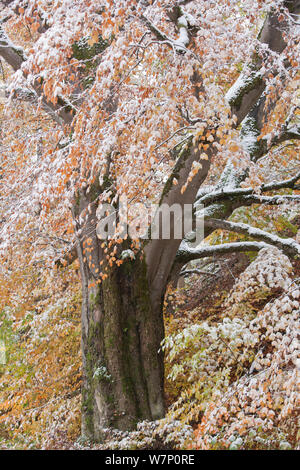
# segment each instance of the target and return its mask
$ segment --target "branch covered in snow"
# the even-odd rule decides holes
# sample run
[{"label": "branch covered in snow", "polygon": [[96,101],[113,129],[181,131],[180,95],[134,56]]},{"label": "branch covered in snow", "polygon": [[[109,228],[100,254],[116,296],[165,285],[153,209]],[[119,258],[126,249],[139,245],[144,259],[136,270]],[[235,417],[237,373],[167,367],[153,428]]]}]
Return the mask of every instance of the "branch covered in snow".
[{"label": "branch covered in snow", "polygon": [[[261,96],[266,86],[265,77],[270,71],[262,67],[262,61],[257,52],[255,52],[251,62],[245,68],[237,80],[229,90],[226,95],[226,99],[231,107],[233,114],[236,114],[239,123],[246,117]],[[259,39],[265,51],[272,55],[273,53],[278,54],[282,53],[286,46],[286,43],[283,35],[284,25],[279,23],[277,11],[271,11],[267,17],[261,30],[259,35]],[[299,5],[297,1],[285,2],[286,7],[290,11],[298,11]],[[273,75],[278,75],[278,70],[272,70]]]},{"label": "branch covered in snow", "polygon": [[25,55],[23,49],[13,44],[8,37],[4,30],[0,26],[0,54],[3,58],[13,69],[15,71],[19,70],[21,66],[25,59]]},{"label": "branch covered in snow", "polygon": [[[271,136],[267,135],[259,139],[262,124],[255,119],[256,110],[252,110],[250,115],[247,116],[244,121],[242,126],[241,133],[242,144],[244,148],[250,155],[252,161],[256,161],[269,152],[271,148],[289,140],[300,140],[300,126],[295,124],[293,125],[289,125],[290,123],[288,119],[284,125],[283,125],[280,131]],[[262,104],[257,105],[262,108]],[[274,101],[274,107],[276,102]]]},{"label": "branch covered in snow", "polygon": [[215,229],[222,229],[242,234],[247,235],[255,239],[260,240],[269,244],[275,246],[280,249],[286,254],[294,256],[300,255],[300,245],[296,241],[291,238],[284,239],[260,229],[252,227],[248,225],[243,223],[239,223],[231,222],[223,220],[215,219],[210,219],[205,221],[205,224]]},{"label": "branch covered in snow", "polygon": [[[251,188],[233,188],[231,189],[205,193],[204,195],[199,194],[200,196],[196,202],[196,206],[199,204],[207,205],[221,200],[232,198],[239,198],[245,196],[255,196],[255,191]],[[260,192],[265,192],[287,188],[294,189],[298,180],[300,179],[300,171],[292,177],[288,179],[272,183],[264,184],[259,188]],[[281,195],[277,197],[282,197]],[[295,198],[298,200],[298,197]]]},{"label": "branch covered in snow", "polygon": [[[59,98],[56,105],[46,100],[44,96],[42,85],[37,81],[35,81],[32,87],[33,91],[30,99],[34,98],[34,95],[41,100],[42,107],[46,113],[48,113],[53,119],[55,121],[61,125],[71,123],[73,119],[73,115],[70,111],[70,103],[66,103],[63,99]],[[22,65],[26,60],[25,54],[22,48],[13,44],[3,29],[0,27],[0,55],[13,69],[15,71],[21,70]],[[27,90],[23,97],[27,100],[30,94]],[[22,94],[16,95],[20,98]]]},{"label": "branch covered in snow", "polygon": [[142,20],[150,30],[162,44],[165,44],[171,47],[174,51],[179,52],[187,52],[191,53],[195,57],[196,57],[193,52],[187,49],[189,42],[188,26],[188,22],[185,15],[181,15],[177,20],[177,24],[179,31],[179,38],[175,40],[171,38],[163,32],[151,21],[147,17],[141,16]]},{"label": "branch covered in snow", "polygon": [[222,255],[228,253],[241,252],[258,251],[269,246],[267,243],[261,242],[240,242],[230,243],[218,245],[208,245],[202,246],[198,248],[191,248],[186,242],[182,242],[181,246],[177,253],[176,257],[176,261],[179,263],[185,264],[193,260],[209,257],[217,255]]},{"label": "branch covered in snow", "polygon": [[269,141],[267,136],[259,140],[258,150],[255,155],[256,159],[260,158],[268,152],[272,147],[284,142],[291,140],[300,140],[300,125],[293,125],[290,127],[284,125],[281,131],[273,136]]},{"label": "branch covered in snow", "polygon": [[300,203],[300,195],[284,195],[268,196],[264,196],[252,194],[254,195],[244,196],[240,199],[240,201],[241,205],[246,206],[253,204],[279,205],[281,204],[292,203]]}]

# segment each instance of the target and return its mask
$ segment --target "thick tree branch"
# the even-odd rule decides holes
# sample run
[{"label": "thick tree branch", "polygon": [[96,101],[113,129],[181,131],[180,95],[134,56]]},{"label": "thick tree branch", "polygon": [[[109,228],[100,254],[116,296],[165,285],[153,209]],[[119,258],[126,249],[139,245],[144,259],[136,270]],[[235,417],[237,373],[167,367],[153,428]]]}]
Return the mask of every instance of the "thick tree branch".
[{"label": "thick tree branch", "polygon": [[251,195],[247,196],[243,196],[239,201],[239,207],[244,206],[248,206],[254,204],[277,205],[289,203],[300,203],[300,195],[284,195],[266,196],[254,195]]},{"label": "thick tree branch", "polygon": [[[224,201],[227,199],[239,198],[250,195],[256,196],[255,192],[253,188],[233,188],[233,189],[210,192],[208,194],[200,195],[195,204],[197,205],[201,204],[205,206],[214,203],[218,201]],[[263,184],[259,189],[260,192],[266,192],[288,188],[292,189],[296,189],[296,184],[299,179],[300,181],[300,171],[292,177],[288,179],[272,183]]]},{"label": "thick tree branch", "polygon": [[257,228],[252,227],[246,224],[241,223],[237,223],[216,219],[205,220],[206,225],[215,229],[221,229],[231,231],[242,234],[247,235],[253,238],[275,246],[280,249],[285,253],[291,256],[295,256],[300,255],[300,245],[294,240],[292,238],[284,239],[272,234]]},{"label": "thick tree branch", "polygon": [[[246,117],[253,107],[258,101],[262,94],[266,86],[264,73],[261,72],[262,61],[256,52],[251,62],[241,74],[239,78],[227,93],[226,98],[231,107],[233,114],[235,114],[240,122]],[[259,35],[260,42],[268,45],[270,51],[280,54],[285,49],[286,45],[283,35],[283,33],[287,25],[285,21],[279,21],[277,12],[272,10],[267,17]],[[300,5],[298,0],[284,1],[284,6],[291,12],[298,14],[300,10]],[[261,111],[264,107],[264,101],[258,110]],[[272,74],[276,74],[275,69]]]},{"label": "thick tree branch", "polygon": [[[264,107],[265,100],[262,100],[251,112],[244,120],[241,131],[241,138],[244,149],[249,153],[252,161],[255,162],[260,158],[269,152],[271,148],[284,142],[291,140],[300,140],[300,126],[295,124],[290,126],[290,119],[288,118],[279,132],[274,135],[270,140],[268,136],[266,136],[259,138],[263,124],[258,117],[259,109]],[[277,104],[274,100],[273,107]],[[264,108],[261,112],[262,113],[264,112]],[[267,112],[263,113],[267,114]]]},{"label": "thick tree branch", "polygon": [[240,252],[258,251],[262,249],[271,246],[266,243],[262,242],[237,242],[235,243],[230,243],[218,245],[213,246],[209,245],[202,246],[198,248],[190,248],[186,243],[182,243],[181,247],[176,256],[176,262],[182,265],[194,260],[213,256],[217,255],[221,255],[229,253]]},{"label": "thick tree branch", "polygon": [[[74,115],[73,110],[70,110],[71,104],[66,102],[62,98],[58,98],[58,102],[55,106],[52,102],[48,102],[43,93],[42,84],[36,80],[32,87],[36,96],[36,98],[41,100],[42,106],[45,112],[49,114],[53,119],[55,121],[61,125],[66,125],[71,124]],[[10,40],[2,28],[0,28],[0,56],[16,71],[21,69],[22,64],[26,59],[24,52],[20,47],[14,45]],[[25,95],[27,99],[30,94],[26,91]]]},{"label": "thick tree branch", "polygon": [[21,66],[25,59],[25,55],[23,51],[20,47],[14,45],[10,40],[2,28],[0,26],[0,54],[3,58],[13,69],[15,71],[19,70]]},{"label": "thick tree branch", "polygon": [[146,17],[142,14],[141,18],[144,23],[154,35],[161,44],[165,44],[171,47],[175,51],[180,53],[184,52],[188,52],[198,59],[192,51],[186,48],[190,42],[189,33],[189,22],[188,18],[181,9],[180,7],[175,7],[176,14],[173,20],[176,24],[179,31],[179,38],[175,40],[171,38],[163,32],[152,22]]}]

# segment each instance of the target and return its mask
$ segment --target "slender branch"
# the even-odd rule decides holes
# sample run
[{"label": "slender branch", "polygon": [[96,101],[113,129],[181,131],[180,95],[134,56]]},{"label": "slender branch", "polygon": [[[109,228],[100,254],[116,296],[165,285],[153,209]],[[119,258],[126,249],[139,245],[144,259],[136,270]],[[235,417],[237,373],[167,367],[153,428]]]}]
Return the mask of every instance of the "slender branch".
[{"label": "slender branch", "polygon": [[195,129],[194,127],[190,126],[184,126],[178,129],[174,132],[167,138],[156,146],[154,150],[157,150],[166,143],[170,140],[176,135],[181,132],[185,130],[190,130]]},{"label": "slender branch", "polygon": [[295,184],[300,178],[300,171],[299,171],[292,177],[286,180],[283,180],[278,182],[266,184],[262,185],[262,191],[269,191],[286,188],[292,188],[292,190],[295,186]]},{"label": "slender branch", "polygon": [[14,45],[10,40],[4,31],[2,27],[0,27],[0,54],[3,58],[13,69],[15,71],[19,70],[21,66],[25,59],[25,55],[23,49],[19,47]]}]

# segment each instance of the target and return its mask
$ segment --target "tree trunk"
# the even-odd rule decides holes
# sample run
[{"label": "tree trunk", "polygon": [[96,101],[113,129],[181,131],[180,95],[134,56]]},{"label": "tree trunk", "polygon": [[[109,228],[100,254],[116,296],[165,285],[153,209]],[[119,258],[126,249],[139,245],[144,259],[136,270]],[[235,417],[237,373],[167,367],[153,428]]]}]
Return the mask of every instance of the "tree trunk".
[{"label": "tree trunk", "polygon": [[83,382],[83,434],[97,439],[101,439],[101,430],[107,426],[126,430],[134,428],[137,422],[147,418],[151,420],[161,418],[164,413],[163,386],[163,355],[159,351],[164,332],[161,311],[154,311],[151,305],[147,277],[147,269],[144,260],[127,261],[119,267],[115,266],[111,267],[108,277],[99,285],[87,289],[86,282],[83,283],[84,297],[82,312],[84,323],[82,332],[83,360],[84,375]]},{"label": "tree trunk", "polygon": [[120,267],[113,264],[106,272],[108,278],[97,284],[97,271],[100,267],[100,261],[105,259],[105,254],[95,232],[95,215],[92,200],[82,193],[77,206],[74,211],[75,219],[90,204],[91,209],[84,225],[83,234],[77,244],[77,248],[80,265],[83,295],[82,312],[82,351],[83,355],[82,420],[82,434],[92,439],[101,440],[103,428],[111,427],[126,430],[134,429],[137,422],[145,419],[154,420],[164,416],[164,394],[163,389],[164,379],[163,354],[159,348],[164,335],[162,304],[155,303],[151,300],[147,268],[145,257],[139,256],[134,259],[125,259]]}]

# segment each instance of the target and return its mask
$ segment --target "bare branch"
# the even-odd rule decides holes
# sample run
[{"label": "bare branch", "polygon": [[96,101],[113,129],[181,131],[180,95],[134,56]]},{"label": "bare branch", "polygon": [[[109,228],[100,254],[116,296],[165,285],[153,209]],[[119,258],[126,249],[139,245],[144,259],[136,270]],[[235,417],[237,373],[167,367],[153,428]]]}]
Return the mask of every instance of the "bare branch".
[{"label": "bare branch", "polygon": [[189,275],[196,274],[203,275],[218,276],[216,275],[218,274],[206,271],[205,271],[198,269],[194,268],[196,269],[185,270],[181,271],[179,275],[184,277]]}]

